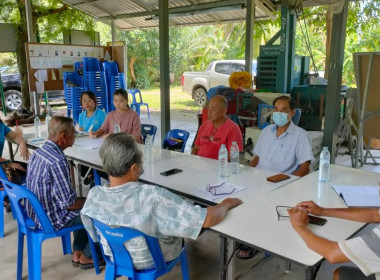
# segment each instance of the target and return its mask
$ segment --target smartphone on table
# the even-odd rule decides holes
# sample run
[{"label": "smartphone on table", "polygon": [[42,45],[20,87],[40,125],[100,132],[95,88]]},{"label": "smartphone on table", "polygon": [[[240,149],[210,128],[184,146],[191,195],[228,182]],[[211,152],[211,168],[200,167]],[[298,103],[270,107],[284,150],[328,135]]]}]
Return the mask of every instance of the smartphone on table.
[{"label": "smartphone on table", "polygon": [[290,178],[290,176],[286,174],[277,174],[269,177],[267,177],[267,181],[269,181],[275,183],[280,182],[284,180],[286,180]]},{"label": "smartphone on table", "polygon": [[309,223],[312,224],[322,226],[328,221],[324,218],[319,217],[308,214],[310,215],[308,215],[309,219]]},{"label": "smartphone on table", "polygon": [[167,176],[169,176],[183,172],[182,171],[182,170],[177,168],[173,168],[175,169],[168,170],[160,173],[160,175]]}]

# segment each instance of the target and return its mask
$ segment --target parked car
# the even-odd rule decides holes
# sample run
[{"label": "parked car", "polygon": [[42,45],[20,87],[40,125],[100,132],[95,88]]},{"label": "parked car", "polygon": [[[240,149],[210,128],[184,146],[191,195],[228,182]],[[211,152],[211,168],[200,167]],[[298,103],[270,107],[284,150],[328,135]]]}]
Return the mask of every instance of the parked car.
[{"label": "parked car", "polygon": [[[207,101],[207,92],[210,88],[221,85],[229,86],[229,77],[231,73],[241,71],[245,71],[245,60],[220,60],[220,61],[212,61],[204,72],[184,72],[181,79],[182,86],[182,90],[187,93],[191,94],[197,106],[204,106]],[[256,76],[257,61],[253,61],[252,66],[252,77]]]},{"label": "parked car", "polygon": [[[1,71],[1,77],[3,85],[5,101],[6,110],[15,111],[19,110],[22,106],[21,80],[17,64],[13,66],[7,67]],[[61,90],[48,91],[49,101],[61,100],[65,100],[64,92],[65,91]]]},{"label": "parked car", "polygon": [[19,72],[17,65],[15,65],[5,69],[5,70],[1,72],[1,77],[3,85],[5,101],[5,105],[7,109],[12,111],[20,109],[22,106],[21,84],[21,80]]}]

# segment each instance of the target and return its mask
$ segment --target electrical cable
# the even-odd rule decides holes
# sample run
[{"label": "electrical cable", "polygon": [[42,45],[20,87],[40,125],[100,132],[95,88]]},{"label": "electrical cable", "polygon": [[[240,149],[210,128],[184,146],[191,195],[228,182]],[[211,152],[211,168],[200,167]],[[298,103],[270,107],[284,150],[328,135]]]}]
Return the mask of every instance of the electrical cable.
[{"label": "electrical cable", "polygon": [[301,29],[302,34],[305,40],[307,49],[309,53],[310,57],[312,61],[313,68],[316,74],[318,75],[318,71],[316,66],[315,63],[312,52],[311,47],[310,41],[306,28],[307,24],[306,23],[305,17],[302,6],[301,8],[302,16],[304,21],[305,31],[302,27],[300,20],[297,20]]}]

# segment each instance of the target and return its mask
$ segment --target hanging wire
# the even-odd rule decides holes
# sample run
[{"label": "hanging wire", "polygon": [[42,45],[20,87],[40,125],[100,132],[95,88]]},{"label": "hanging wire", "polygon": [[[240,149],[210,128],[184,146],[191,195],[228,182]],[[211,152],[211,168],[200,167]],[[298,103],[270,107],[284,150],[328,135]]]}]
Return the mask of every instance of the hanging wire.
[{"label": "hanging wire", "polygon": [[[302,27],[300,20],[297,19],[297,23],[298,22],[301,29],[302,34],[305,40],[307,49],[311,58],[314,71],[317,75],[317,76],[319,75],[318,72],[317,67],[316,67],[312,52],[311,47],[310,41],[307,30],[306,29],[307,24],[306,23],[305,17],[302,6],[301,6],[299,10],[301,11],[304,23],[304,25],[305,31]],[[298,11],[296,13],[298,16]]]}]

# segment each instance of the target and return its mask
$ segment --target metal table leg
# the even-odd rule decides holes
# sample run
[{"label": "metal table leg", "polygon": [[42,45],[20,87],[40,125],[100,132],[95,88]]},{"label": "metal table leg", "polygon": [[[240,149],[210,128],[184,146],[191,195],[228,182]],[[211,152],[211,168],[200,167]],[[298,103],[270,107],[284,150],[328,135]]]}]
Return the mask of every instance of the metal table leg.
[{"label": "metal table leg", "polygon": [[219,280],[231,280],[235,279],[235,261],[233,256],[228,254],[234,254],[236,245],[236,244],[237,243],[232,240],[225,237],[220,236],[220,254],[219,275]]}]

